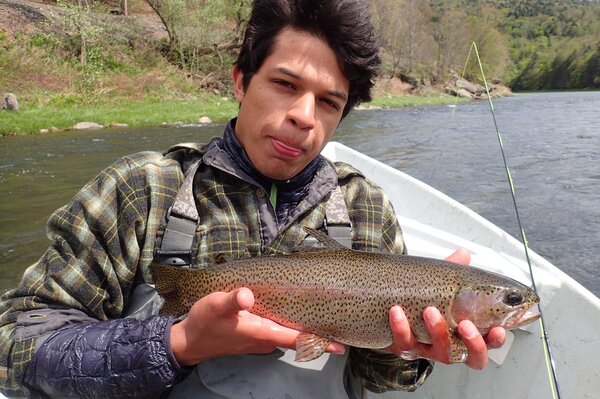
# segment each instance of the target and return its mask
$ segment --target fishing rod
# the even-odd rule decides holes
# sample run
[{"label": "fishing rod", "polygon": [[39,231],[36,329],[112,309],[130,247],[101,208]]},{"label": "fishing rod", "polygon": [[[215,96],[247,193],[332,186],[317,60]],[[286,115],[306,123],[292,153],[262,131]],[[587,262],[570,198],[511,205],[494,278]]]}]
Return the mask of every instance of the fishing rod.
[{"label": "fishing rod", "polygon": [[[512,176],[505,153],[502,136],[499,130],[494,109],[492,98],[490,94],[489,87],[486,79],[476,43],[472,42],[462,73],[461,78],[464,78],[467,66],[473,50],[474,50],[485,89],[494,124],[507,177],[510,189],[512,200],[521,237],[532,283],[533,290],[538,293],[534,277],[533,270],[529,254],[528,243],[524,229],[522,225],[516,199],[516,192]],[[542,310],[541,303],[537,303],[540,316],[539,320],[541,332],[548,375],[553,396],[554,399],[561,399],[561,397],[556,370],[554,359],[551,350]],[[456,107],[456,102],[453,108],[452,117],[453,119]]]}]

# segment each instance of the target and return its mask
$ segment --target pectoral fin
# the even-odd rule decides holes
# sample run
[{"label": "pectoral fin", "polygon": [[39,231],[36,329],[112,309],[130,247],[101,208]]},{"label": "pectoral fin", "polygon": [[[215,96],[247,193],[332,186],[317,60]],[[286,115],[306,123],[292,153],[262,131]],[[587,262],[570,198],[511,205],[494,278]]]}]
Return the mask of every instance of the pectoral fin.
[{"label": "pectoral fin", "polygon": [[322,355],[332,341],[331,339],[321,337],[314,334],[306,333],[300,333],[296,340],[296,355],[295,360],[298,362],[303,362],[315,359]]},{"label": "pectoral fin", "polygon": [[456,331],[448,330],[449,344],[449,358],[452,363],[464,363],[467,359],[468,351],[466,346],[462,340],[458,336]]}]

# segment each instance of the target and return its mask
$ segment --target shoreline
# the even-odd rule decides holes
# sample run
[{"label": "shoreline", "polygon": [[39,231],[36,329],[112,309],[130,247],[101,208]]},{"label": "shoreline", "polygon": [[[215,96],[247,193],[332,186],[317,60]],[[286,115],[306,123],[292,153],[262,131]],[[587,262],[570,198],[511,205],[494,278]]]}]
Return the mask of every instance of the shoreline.
[{"label": "shoreline", "polygon": [[[128,98],[104,99],[91,103],[82,103],[70,98],[60,98],[42,106],[35,106],[35,101],[23,99],[19,111],[0,110],[0,138],[15,136],[34,135],[70,131],[76,133],[75,125],[81,122],[92,122],[105,128],[114,127],[152,127],[170,125],[186,125],[195,124],[200,125],[212,122],[224,122],[236,115],[238,106],[233,97],[222,97],[204,94],[195,98],[171,99],[152,97],[134,101]],[[396,108],[455,104],[457,100],[456,97],[442,94],[434,95],[386,95],[377,97],[369,103],[359,105],[355,110]],[[458,98],[459,102],[470,101]]]}]

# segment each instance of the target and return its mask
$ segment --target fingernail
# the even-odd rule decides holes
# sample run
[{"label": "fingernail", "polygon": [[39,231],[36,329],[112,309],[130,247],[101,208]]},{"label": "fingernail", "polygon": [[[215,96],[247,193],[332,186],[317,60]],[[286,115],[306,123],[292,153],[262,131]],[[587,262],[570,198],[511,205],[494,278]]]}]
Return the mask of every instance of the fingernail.
[{"label": "fingernail", "polygon": [[471,323],[463,323],[461,330],[461,335],[463,338],[470,339],[476,337],[479,332],[475,325]]},{"label": "fingernail", "polygon": [[391,320],[395,323],[400,322],[405,320],[405,316],[398,306],[395,306],[391,308],[390,315]]},{"label": "fingernail", "polygon": [[335,354],[342,355],[345,353],[345,346],[340,344],[339,346],[337,345],[336,345],[333,353]]},{"label": "fingernail", "polygon": [[440,313],[434,308],[426,308],[423,314],[423,317],[425,321],[432,325],[436,324],[440,322],[442,317]]}]

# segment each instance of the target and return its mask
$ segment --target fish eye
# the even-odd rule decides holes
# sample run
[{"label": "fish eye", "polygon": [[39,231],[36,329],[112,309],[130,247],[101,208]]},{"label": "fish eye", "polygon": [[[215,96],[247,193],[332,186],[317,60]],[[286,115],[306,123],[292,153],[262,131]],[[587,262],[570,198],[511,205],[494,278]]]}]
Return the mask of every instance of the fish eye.
[{"label": "fish eye", "polygon": [[523,301],[523,296],[518,292],[513,291],[508,293],[507,293],[504,299],[504,303],[510,306],[516,306],[520,305]]}]

